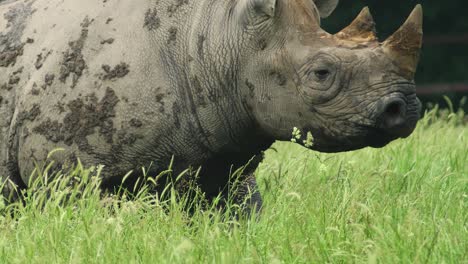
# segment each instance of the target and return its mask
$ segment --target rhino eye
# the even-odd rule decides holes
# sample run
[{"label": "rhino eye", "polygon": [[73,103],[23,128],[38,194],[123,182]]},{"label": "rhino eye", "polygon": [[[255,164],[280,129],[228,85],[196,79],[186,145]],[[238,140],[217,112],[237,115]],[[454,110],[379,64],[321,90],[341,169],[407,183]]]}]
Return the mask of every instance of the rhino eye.
[{"label": "rhino eye", "polygon": [[330,75],[330,71],[326,69],[319,69],[321,70],[316,70],[314,73],[316,78],[317,78],[318,81],[325,81],[328,77]]}]

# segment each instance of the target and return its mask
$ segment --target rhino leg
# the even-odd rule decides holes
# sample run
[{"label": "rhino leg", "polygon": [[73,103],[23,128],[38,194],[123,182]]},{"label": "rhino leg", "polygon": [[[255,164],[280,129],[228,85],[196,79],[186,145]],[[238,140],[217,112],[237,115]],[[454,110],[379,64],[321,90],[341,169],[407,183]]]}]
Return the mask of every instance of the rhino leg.
[{"label": "rhino leg", "polygon": [[[205,169],[202,173],[200,179],[200,188],[205,192],[206,196],[209,200],[213,200],[221,196],[219,207],[224,208],[226,203],[232,203],[240,206],[241,212],[233,212],[242,214],[249,216],[253,212],[259,213],[262,205],[262,200],[255,178],[255,171],[260,163],[263,159],[263,153],[253,157],[245,155],[243,159],[235,159],[235,155],[241,156],[243,155],[231,154],[223,156],[219,156],[205,164]],[[228,176],[240,168],[243,168],[241,173],[230,177]]]},{"label": "rhino leg", "polygon": [[0,188],[1,190],[0,195],[5,199],[7,203],[11,203],[19,200],[20,196],[19,194],[20,192],[23,188],[18,184],[14,182],[11,178],[7,177],[3,178],[2,176],[0,179]]},{"label": "rhino leg", "polygon": [[242,213],[248,216],[255,212],[255,214],[259,214],[261,210],[262,206],[262,198],[258,188],[254,174],[252,173],[244,178],[240,183],[239,181],[239,186],[231,193],[233,202],[240,205]]},{"label": "rhino leg", "polygon": [[11,104],[11,106],[0,108],[0,127],[1,125],[0,134],[0,194],[9,202],[14,202],[19,199],[21,190],[26,189],[26,185],[22,180],[20,174],[17,161],[18,140],[17,131],[18,116],[14,117],[14,111],[13,107],[15,103],[13,95],[8,94]]},{"label": "rhino leg", "polygon": [[14,161],[10,161],[4,162],[4,160],[0,166],[0,194],[9,202],[14,202],[19,200],[21,190],[27,189],[25,183],[21,179],[17,165]]},{"label": "rhino leg", "polygon": [[14,95],[10,94],[5,94],[5,97],[9,98],[10,105],[6,106],[0,106],[0,194],[10,202],[18,201],[20,191],[27,187],[21,178],[17,161],[18,142],[19,138],[17,135],[18,129],[18,115],[15,116],[13,108],[15,104]]}]

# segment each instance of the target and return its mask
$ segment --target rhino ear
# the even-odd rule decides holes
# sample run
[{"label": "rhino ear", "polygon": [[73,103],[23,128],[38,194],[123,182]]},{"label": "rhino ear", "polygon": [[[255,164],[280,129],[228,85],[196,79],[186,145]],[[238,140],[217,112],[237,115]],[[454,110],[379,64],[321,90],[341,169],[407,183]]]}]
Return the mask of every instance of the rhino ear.
[{"label": "rhino ear", "polygon": [[329,16],[334,11],[337,6],[339,2],[339,0],[313,0],[320,14],[321,18],[325,18]]},{"label": "rhino ear", "polygon": [[256,13],[266,15],[269,17],[274,17],[276,11],[277,1],[278,0],[250,0],[252,6]]},{"label": "rhino ear", "polygon": [[238,0],[240,14],[249,20],[254,19],[259,16],[266,17],[274,17],[276,10],[278,0]]}]

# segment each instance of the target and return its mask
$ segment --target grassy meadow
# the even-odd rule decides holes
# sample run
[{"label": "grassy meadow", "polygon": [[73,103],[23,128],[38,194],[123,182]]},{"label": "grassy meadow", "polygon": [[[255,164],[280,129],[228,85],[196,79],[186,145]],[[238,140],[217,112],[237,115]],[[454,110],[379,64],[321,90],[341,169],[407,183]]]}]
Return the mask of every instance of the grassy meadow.
[{"label": "grassy meadow", "polygon": [[228,212],[206,209],[187,214],[184,208],[184,198],[176,199],[177,194],[167,189],[167,199],[162,200],[143,191],[130,200],[127,196],[100,198],[98,183],[95,179],[101,168],[83,168],[79,166],[64,179],[74,179],[73,189],[67,180],[49,182],[47,168],[38,172],[43,174],[42,183],[33,183],[35,191],[30,193],[25,202],[10,205],[0,202],[0,263],[468,263],[468,131],[463,114],[438,114],[434,109],[420,122],[414,134],[407,139],[395,141],[383,149],[365,149],[348,153],[328,154],[313,152],[290,143],[277,143],[266,154],[266,159],[257,171],[257,177],[264,200],[263,213],[256,219],[241,218],[237,220],[227,217]]}]

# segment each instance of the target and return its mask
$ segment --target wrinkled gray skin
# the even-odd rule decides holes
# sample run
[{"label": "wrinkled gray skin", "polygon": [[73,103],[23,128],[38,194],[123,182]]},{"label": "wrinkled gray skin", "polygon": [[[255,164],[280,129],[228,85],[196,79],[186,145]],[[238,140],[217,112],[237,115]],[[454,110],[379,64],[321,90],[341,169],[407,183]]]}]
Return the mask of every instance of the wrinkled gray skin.
[{"label": "wrinkled gray skin", "polygon": [[[368,146],[381,147],[397,138],[409,136],[417,121],[419,108],[413,81],[402,77],[397,68],[377,47],[348,47],[316,34],[312,25],[333,11],[338,1],[321,0],[315,3],[311,0],[103,0],[46,0],[10,1],[0,3],[0,174],[3,180],[9,180],[7,191],[12,188],[12,183],[24,189],[36,162],[44,162],[49,152],[58,148],[66,149],[53,155],[58,164],[74,163],[77,156],[86,165],[104,164],[103,186],[113,188],[127,172],[152,164],[150,173],[157,173],[166,167],[174,154],[176,172],[191,166],[202,166],[200,185],[208,197],[216,195],[226,187],[231,164],[235,169],[255,157],[245,172],[245,187],[255,191],[255,181],[251,176],[261,159],[261,153],[276,140],[290,140],[293,126],[312,133],[315,139],[313,149],[325,152],[350,151]],[[387,102],[397,98],[403,102],[407,129],[403,131],[387,131],[379,120]],[[260,196],[256,192],[252,201],[260,203]]]}]

